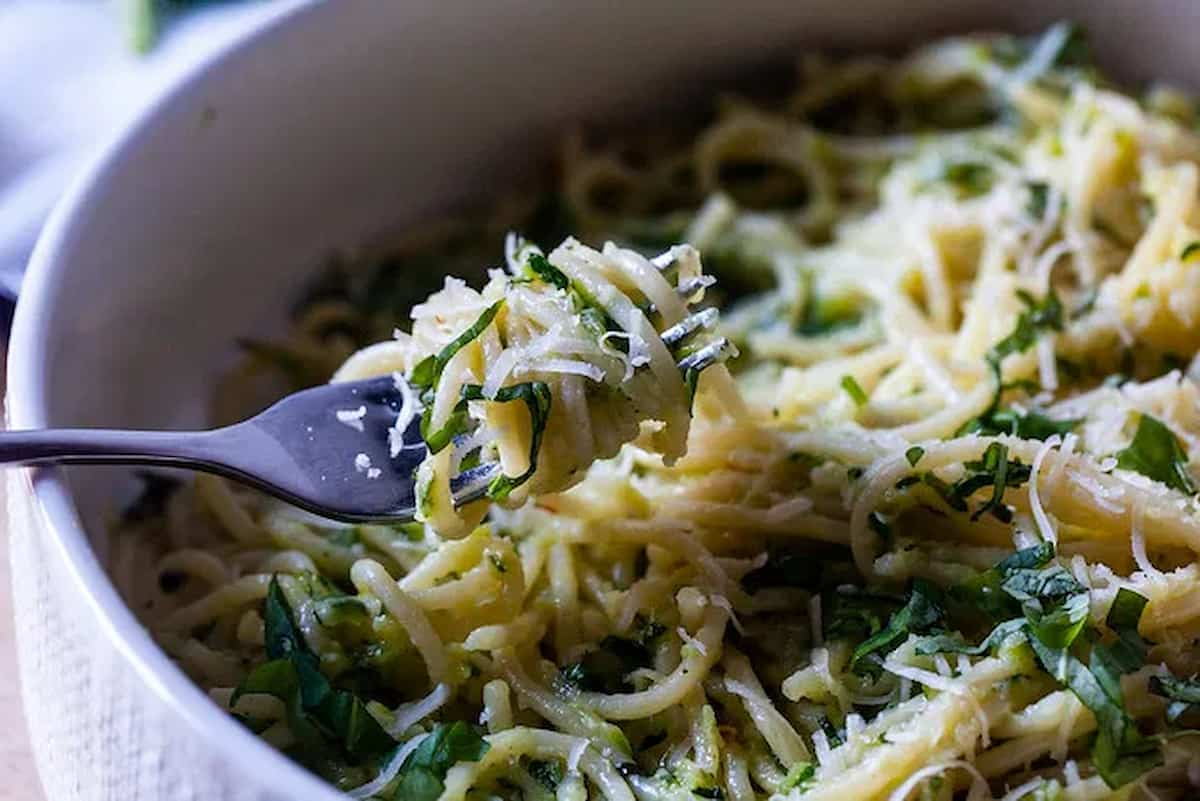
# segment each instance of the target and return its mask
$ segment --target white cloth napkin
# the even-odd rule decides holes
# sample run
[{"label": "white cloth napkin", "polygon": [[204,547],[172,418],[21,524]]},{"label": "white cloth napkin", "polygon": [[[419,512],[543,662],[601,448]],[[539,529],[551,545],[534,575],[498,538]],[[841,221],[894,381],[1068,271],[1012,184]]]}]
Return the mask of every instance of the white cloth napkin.
[{"label": "white cloth napkin", "polygon": [[15,297],[25,264],[47,213],[78,171],[124,123],[163,93],[178,77],[235,41],[305,0],[260,0],[216,4],[183,14],[170,21],[152,52],[137,56],[126,45],[116,3],[93,0],[0,0],[0,294]]}]

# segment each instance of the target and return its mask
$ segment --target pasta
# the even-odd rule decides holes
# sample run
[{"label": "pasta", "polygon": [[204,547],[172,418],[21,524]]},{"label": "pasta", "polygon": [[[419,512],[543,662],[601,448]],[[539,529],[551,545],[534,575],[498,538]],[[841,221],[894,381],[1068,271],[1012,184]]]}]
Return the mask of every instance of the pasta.
[{"label": "pasta", "polygon": [[[1136,99],[1113,88],[1088,61],[1082,34],[1064,23],[1030,39],[983,35],[939,41],[898,59],[802,60],[796,85],[783,96],[723,99],[706,127],[593,142],[569,139],[556,192],[501,204],[484,218],[430,229],[385,257],[358,253],[313,291],[283,343],[246,342],[247,359],[218,389],[219,416],[306,383],[399,372],[418,388],[396,425],[427,415],[426,438],[446,440],[421,469],[427,499],[417,523],[393,526],[334,524],[207,476],[181,486],[153,475],[114,531],[113,577],[166,651],[241,722],[355,798],[673,801],[1184,799],[1200,793],[1200,560],[1196,470],[1200,465],[1200,138],[1196,103],[1164,87]],[[481,504],[454,510],[448,478],[475,463],[506,479]],[[400,281],[496,259],[505,229],[504,263],[478,291],[462,281],[404,288]],[[544,427],[535,426],[536,406],[499,400],[536,381],[554,398]],[[695,311],[701,324],[680,347],[670,329]],[[412,306],[413,330],[389,339],[395,321]],[[687,367],[730,361],[690,377]]]},{"label": "pasta", "polygon": [[443,288],[412,309],[413,330],[355,353],[333,376],[335,382],[392,373],[405,399],[389,435],[392,458],[405,448],[404,432],[422,409],[421,432],[428,454],[417,470],[417,520],[431,524],[441,536],[464,535],[477,525],[488,509],[485,501],[457,510],[451,499],[451,481],[469,469],[493,475],[485,498],[512,508],[531,495],[563,490],[580,480],[591,462],[615,456],[620,446],[637,438],[647,422],[643,446],[661,454],[669,464],[682,455],[686,445],[691,397],[701,372],[731,354],[728,342],[705,335],[716,319],[715,309],[688,316],[688,304],[699,302],[712,279],[702,275],[698,253],[689,246],[673,247],[652,260],[610,243],[601,253],[569,239],[547,258],[537,246],[510,235],[505,243],[508,272],[494,269],[481,293],[449,277]]}]

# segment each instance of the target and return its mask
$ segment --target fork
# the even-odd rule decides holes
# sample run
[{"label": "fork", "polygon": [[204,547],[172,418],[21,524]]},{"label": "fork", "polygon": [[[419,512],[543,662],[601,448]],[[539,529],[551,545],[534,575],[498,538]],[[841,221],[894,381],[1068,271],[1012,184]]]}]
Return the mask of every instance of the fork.
[{"label": "fork", "polygon": [[[55,429],[0,432],[0,465],[30,465],[46,463],[153,465],[203,471],[239,481],[322,517],[349,522],[406,522],[415,518],[415,469],[427,455],[417,418],[407,426],[397,456],[389,439],[403,401],[397,375],[314,387],[289,395],[256,416],[231,426],[205,431],[149,431],[89,429]],[[456,507],[483,497],[491,480],[498,475],[499,464],[493,461],[461,472],[450,481]],[[722,359],[730,343],[721,337],[678,360],[680,370],[701,369]],[[662,339],[672,348],[712,322],[710,314],[701,310],[663,332]]]}]

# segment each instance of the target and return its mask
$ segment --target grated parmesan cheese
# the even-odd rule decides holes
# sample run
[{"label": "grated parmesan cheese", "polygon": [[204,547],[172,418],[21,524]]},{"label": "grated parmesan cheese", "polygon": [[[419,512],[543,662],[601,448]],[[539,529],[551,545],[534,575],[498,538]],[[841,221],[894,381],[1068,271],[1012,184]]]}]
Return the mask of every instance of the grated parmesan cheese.
[{"label": "grated parmesan cheese", "polygon": [[364,431],[363,419],[367,411],[365,404],[356,409],[336,410],[335,415],[338,421],[360,432]]},{"label": "grated parmesan cheese", "polygon": [[1053,448],[1061,444],[1061,438],[1056,434],[1045,440],[1039,450],[1032,463],[1028,485],[1030,507],[1039,531],[1044,541],[1057,545],[1057,531],[1053,522],[1045,511],[1041,501],[1039,489],[1039,476],[1041,467],[1046,457]]}]

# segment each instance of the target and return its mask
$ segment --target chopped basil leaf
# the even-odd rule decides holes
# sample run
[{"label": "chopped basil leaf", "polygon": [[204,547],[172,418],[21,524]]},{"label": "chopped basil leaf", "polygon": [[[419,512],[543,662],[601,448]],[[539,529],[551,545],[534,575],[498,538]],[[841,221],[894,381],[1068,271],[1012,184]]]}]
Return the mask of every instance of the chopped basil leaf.
[{"label": "chopped basil leaf", "polygon": [[284,702],[289,729],[298,742],[302,752],[315,758],[333,748],[349,762],[360,763],[378,757],[395,746],[395,742],[370,714],[361,700],[351,692],[334,688],[320,671],[318,657],[310,648],[295,624],[291,609],[276,579],[273,575],[269,586],[264,612],[266,654],[270,660],[254,669],[234,692],[230,704],[233,708],[242,695],[258,693],[271,695]]},{"label": "chopped basil leaf", "polygon": [[1153,693],[1169,700],[1166,712],[1167,720],[1174,723],[1183,715],[1200,704],[1200,680],[1195,677],[1188,679],[1181,679],[1171,676],[1152,676],[1149,681],[1149,689]]},{"label": "chopped basil leaf", "polygon": [[[976,520],[988,511],[992,511],[998,517],[1006,522],[1005,517],[1011,518],[1011,514],[1003,504],[1005,490],[1021,471],[1015,469],[1012,480],[1009,476],[1010,467],[1007,446],[1000,443],[992,443],[985,451],[980,474],[984,478],[989,478],[993,488],[991,497],[971,516],[972,521]],[[1028,470],[1025,470],[1024,477],[1016,486],[1028,479]],[[1021,467],[1018,461],[1012,467]],[[962,496],[966,497],[970,493],[964,492]],[[1002,509],[1004,513],[996,513]]]},{"label": "chopped basil leaf", "polygon": [[816,766],[813,762],[797,762],[790,768],[785,778],[777,790],[777,794],[786,794],[795,789],[805,792],[815,776]]},{"label": "chopped basil leaf", "polygon": [[566,290],[570,288],[570,280],[563,272],[556,267],[543,255],[536,252],[531,252],[528,257],[527,266],[537,277],[559,289]]},{"label": "chopped basil leaf", "polygon": [[[1099,726],[1091,747],[1092,762],[1109,787],[1120,787],[1161,762],[1161,752],[1155,741],[1140,734],[1132,717],[1125,711],[1119,677],[1142,666],[1147,648],[1136,629],[1147,599],[1127,589],[1119,591],[1106,617],[1106,625],[1116,636],[1112,642],[1103,642],[1091,633],[1080,636],[1089,616],[1089,592],[1066,570],[1050,563],[1054,555],[1053,546],[1047,543],[1017,552],[950,592],[953,597],[1002,620],[979,646],[970,647],[959,634],[944,634],[922,639],[915,647],[918,654],[945,652],[981,655],[1019,632],[1031,646],[1041,666],[1066,688],[1070,689],[1093,714]],[[1090,646],[1091,653],[1087,666],[1075,653],[1076,649]]]},{"label": "chopped basil leaf", "polygon": [[797,334],[807,337],[826,336],[840,329],[858,325],[862,320],[862,314],[856,304],[847,299],[835,298],[822,298],[816,294],[814,275],[810,270],[803,271],[800,277],[804,290],[804,302],[799,312],[799,317],[794,328]]},{"label": "chopped basil leaf", "polygon": [[1054,648],[1067,648],[1076,640],[1087,621],[1090,607],[1088,590],[1079,583],[1071,573],[1057,564],[1040,570],[1018,569],[1010,572],[1001,585],[1002,590],[1021,604],[1022,611],[1033,632],[1041,641]]},{"label": "chopped basil leaf", "polygon": [[1040,303],[1025,290],[1018,290],[1017,295],[1026,308],[1019,316],[1013,331],[990,348],[986,353],[985,358],[996,380],[996,393],[989,412],[997,408],[1003,388],[1002,371],[1001,366],[1003,359],[1009,355],[1023,352],[1034,345],[1040,332],[1046,330],[1062,331],[1063,327],[1063,305],[1052,289]]},{"label": "chopped basil leaf", "polygon": [[850,588],[840,588],[823,598],[823,614],[824,637],[826,641],[845,640],[857,643],[871,638],[884,628],[884,623],[896,610],[904,605],[907,599],[895,595],[871,592]]},{"label": "chopped basil leaf", "polygon": [[1116,454],[1118,467],[1134,471],[1187,494],[1195,494],[1196,488],[1187,466],[1188,461],[1186,453],[1175,436],[1165,424],[1150,415],[1142,414],[1134,438],[1128,447]]},{"label": "chopped basil leaf", "polygon": [[693,407],[695,396],[698,388],[698,384],[702,370],[693,367],[689,367],[685,369],[683,378],[687,392],[689,405],[689,414]]},{"label": "chopped basil leaf", "polygon": [[988,191],[993,184],[994,174],[990,165],[982,162],[963,161],[943,163],[938,179],[946,182],[956,189],[960,196],[969,197],[980,195]]},{"label": "chopped basil leaf", "polygon": [[602,640],[597,648],[587,653],[578,661],[562,668],[558,676],[562,681],[580,690],[610,694],[624,692],[629,692],[633,689],[627,679],[628,675],[638,669],[652,667],[653,661],[650,649],[642,642],[610,635]]},{"label": "chopped basil leaf", "polygon": [[1043,567],[1053,559],[1055,553],[1053,545],[1048,542],[1017,551],[987,570],[951,589],[951,595],[958,600],[986,613],[994,620],[1006,620],[1021,614],[1020,606],[1002,589],[1002,585],[1013,573],[1023,570],[1031,570]]},{"label": "chopped basil leaf", "polygon": [[1031,181],[1026,184],[1029,194],[1025,207],[1026,213],[1035,220],[1040,221],[1045,217],[1048,205],[1048,197],[1049,187],[1047,183],[1040,181]]},{"label": "chopped basil leaf", "polygon": [[819,581],[822,569],[821,560],[808,555],[780,552],[772,552],[764,565],[745,574],[740,582],[742,586],[751,596],[766,587],[786,587],[815,588]]},{"label": "chopped basil leaf", "polygon": [[1024,632],[1026,622],[1020,617],[998,623],[979,645],[972,646],[957,632],[929,635],[921,638],[916,642],[915,650],[918,655],[928,655],[940,653],[959,653],[972,656],[980,656],[1000,646],[1012,635]]},{"label": "chopped basil leaf", "polygon": [[444,779],[450,768],[460,762],[477,762],[489,751],[489,744],[471,727],[460,721],[447,724],[439,724],[404,761],[397,777],[397,785],[392,797],[396,801],[436,801],[444,790]]},{"label": "chopped basil leaf", "polygon": [[[1118,635],[1117,644],[1094,643],[1087,667],[1072,653],[1071,646],[1083,624],[1074,622],[1076,616],[1087,619],[1088,591],[1058,567],[1040,571],[1018,594],[1009,587],[1024,570],[1014,573],[1005,584],[1005,589],[1022,601],[1029,628],[1028,640],[1043,668],[1071,691],[1095,716],[1098,728],[1091,747],[1092,762],[1105,782],[1113,788],[1126,784],[1162,762],[1162,755],[1157,743],[1139,733],[1135,720],[1125,711],[1119,676],[1140,667],[1146,648],[1135,630],[1146,600],[1135,593],[1129,593],[1116,599],[1106,621]],[[1054,611],[1044,615],[1046,601],[1059,604]],[[1035,588],[1039,596],[1030,599],[1026,592]],[[1056,625],[1048,625],[1057,616]]]},{"label": "chopped basil leaf", "polygon": [[1180,256],[1180,260],[1185,263],[1190,261],[1192,256],[1200,256],[1200,241],[1192,241],[1183,248]]},{"label": "chopped basil leaf", "polygon": [[518,487],[525,482],[536,472],[541,444],[550,413],[552,400],[549,388],[544,382],[533,381],[502,388],[490,400],[484,397],[482,387],[478,385],[465,385],[462,390],[462,404],[474,400],[489,400],[502,403],[520,400],[526,404],[529,412],[532,430],[528,468],[520,475],[513,477],[502,475],[494,479],[488,487],[487,495],[494,500],[502,502]]},{"label": "chopped basil leaf", "polygon": [[868,396],[862,388],[853,377],[849,375],[842,376],[840,384],[857,406],[864,406],[868,401]]},{"label": "chopped basil leaf", "polygon": [[441,428],[432,431],[428,430],[431,418],[432,406],[428,406],[421,420],[421,433],[426,446],[431,454],[436,454],[445,448],[457,437],[467,432],[472,427],[472,421],[465,409],[455,409]]},{"label": "chopped basil leaf", "polygon": [[[1058,22],[1036,37],[1012,38],[1000,39],[993,43],[991,53],[998,63],[1011,68],[1026,67],[1018,70],[1031,81],[1049,77],[1046,73],[1051,68],[1083,68],[1091,65],[1090,50],[1082,28],[1075,23]],[[1025,65],[1031,65],[1036,68],[1032,72]]]},{"label": "chopped basil leaf", "polygon": [[919,634],[927,632],[944,621],[945,613],[942,604],[942,593],[935,585],[922,579],[914,579],[910,598],[903,607],[891,616],[886,626],[855,648],[850,663],[851,670],[857,672],[861,670],[865,658],[878,652],[884,655],[898,645],[910,634]]},{"label": "chopped basil leaf", "polygon": [[1049,28],[1039,39],[1039,43],[1054,43],[1054,55],[1052,65],[1058,67],[1089,67],[1092,62],[1091,49],[1082,26],[1072,22],[1059,22]]},{"label": "chopped basil leaf", "polygon": [[926,472],[921,477],[921,482],[928,486],[938,493],[951,509],[965,513],[968,509],[966,502],[958,494],[953,487],[932,472]]},{"label": "chopped basil leaf", "polygon": [[831,748],[836,748],[844,743],[843,731],[839,730],[826,716],[822,715],[819,719],[818,724],[822,731],[826,736],[828,743]]},{"label": "chopped basil leaf", "polygon": [[1119,684],[1114,687],[1104,682],[1067,649],[1052,647],[1031,633],[1029,642],[1042,667],[1063,685],[1071,690],[1085,707],[1092,711],[1098,726],[1091,750],[1092,761],[1098,772],[1109,786],[1115,788],[1128,783],[1162,761],[1161,751],[1155,741],[1140,734],[1134,721],[1124,709]]},{"label": "chopped basil leaf", "polygon": [[492,322],[505,301],[499,300],[484,310],[474,323],[443,348],[438,354],[429,356],[416,365],[409,380],[415,388],[428,389],[435,387],[447,363],[464,347],[476,339]]},{"label": "chopped basil leaf", "polygon": [[967,500],[978,491],[987,487],[992,487],[992,495],[970,517],[975,520],[988,512],[1003,522],[1010,522],[1013,512],[1002,502],[1005,489],[1019,487],[1029,480],[1030,467],[1017,460],[1009,460],[1007,446],[994,441],[985,451],[981,460],[964,463],[968,472],[951,486],[932,472],[922,474],[921,481],[938,493],[951,509],[961,512],[969,511]]},{"label": "chopped basil leaf", "polygon": [[550,792],[556,791],[564,776],[562,764],[555,760],[532,760],[527,766],[527,770],[537,782]]},{"label": "chopped basil leaf", "polygon": [[905,453],[906,458],[910,466],[915,466],[921,459],[925,453],[924,449],[918,446],[911,446]]},{"label": "chopped basil leaf", "polygon": [[1123,587],[1118,590],[1106,617],[1106,624],[1118,638],[1107,647],[1115,663],[1122,673],[1129,673],[1141,667],[1145,660],[1148,647],[1138,632],[1138,625],[1148,599],[1134,591]]},{"label": "chopped basil leaf", "polygon": [[1078,419],[1054,420],[1034,410],[1022,411],[1010,408],[1005,408],[993,411],[970,421],[957,432],[959,436],[974,434],[989,436],[1006,434],[1025,439],[1034,439],[1043,441],[1056,434],[1062,436],[1073,430],[1082,421]]}]

